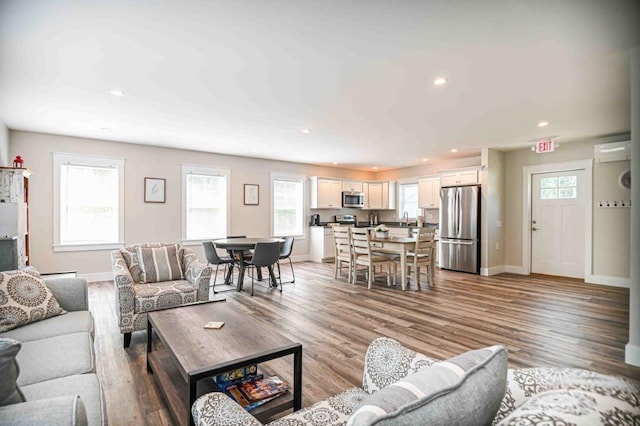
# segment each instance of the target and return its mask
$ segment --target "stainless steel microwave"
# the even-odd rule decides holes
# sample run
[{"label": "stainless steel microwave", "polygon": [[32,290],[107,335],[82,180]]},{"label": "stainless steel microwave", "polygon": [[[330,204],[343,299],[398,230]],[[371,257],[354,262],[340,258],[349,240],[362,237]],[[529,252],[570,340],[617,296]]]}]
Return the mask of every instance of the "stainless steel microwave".
[{"label": "stainless steel microwave", "polygon": [[360,208],[364,208],[364,193],[360,192],[346,191],[342,191],[342,207]]}]

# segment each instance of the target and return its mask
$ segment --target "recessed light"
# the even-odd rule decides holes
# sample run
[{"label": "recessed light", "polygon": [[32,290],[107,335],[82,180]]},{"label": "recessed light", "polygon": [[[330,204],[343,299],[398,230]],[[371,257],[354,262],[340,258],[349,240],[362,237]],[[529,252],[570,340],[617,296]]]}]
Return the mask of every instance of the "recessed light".
[{"label": "recessed light", "polygon": [[111,132],[111,129],[107,127],[102,127],[101,130],[106,133]]},{"label": "recessed light", "polygon": [[310,128],[306,128],[301,130],[303,132],[301,133],[307,134],[311,133],[311,129]]},{"label": "recessed light", "polygon": [[373,166],[373,169],[376,170],[379,168],[377,166]]},{"label": "recessed light", "polygon": [[458,151],[458,149],[454,148],[455,149],[451,149],[452,154],[453,153],[457,153]]},{"label": "recessed light", "polygon": [[542,121],[538,123],[538,127],[544,127],[548,126],[549,123],[545,121]]},{"label": "recessed light", "polygon": [[119,97],[124,95],[124,92],[122,90],[118,89],[114,89],[110,91],[110,94],[114,95],[112,96],[117,96]]},{"label": "recessed light", "polygon": [[333,165],[337,165],[340,163],[336,162],[332,162]]},{"label": "recessed light", "polygon": [[442,86],[444,85],[448,82],[447,78],[443,77],[439,77],[434,80],[434,85],[438,86]]},{"label": "recessed light", "polygon": [[422,160],[423,162],[427,162],[428,160],[428,158],[423,158]]}]

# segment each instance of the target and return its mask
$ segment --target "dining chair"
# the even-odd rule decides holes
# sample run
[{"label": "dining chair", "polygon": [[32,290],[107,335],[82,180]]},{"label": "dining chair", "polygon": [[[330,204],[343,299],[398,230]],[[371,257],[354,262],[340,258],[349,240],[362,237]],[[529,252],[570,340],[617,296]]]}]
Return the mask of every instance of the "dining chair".
[{"label": "dining chair", "polygon": [[[214,294],[218,293],[215,289],[217,275],[220,265],[224,265],[225,273],[224,272],[225,282],[227,282],[233,275],[233,268],[236,261],[231,257],[220,257],[218,254],[213,241],[203,241],[203,245],[205,253],[205,256],[209,264],[216,266],[212,288]],[[235,288],[230,289],[235,291]],[[224,291],[230,291],[229,289]]]},{"label": "dining chair", "polygon": [[[288,284],[295,283],[295,276],[293,267],[291,257],[294,241],[294,236],[286,236],[284,237],[280,237],[284,239],[284,243],[281,244],[280,249],[280,255],[277,263],[278,273],[278,277],[282,284]],[[282,282],[281,279],[280,260],[288,259],[290,264],[292,279],[291,281]]]},{"label": "dining chair", "polygon": [[352,277],[352,281],[355,285],[357,278],[358,266],[362,266],[368,278],[368,288],[371,289],[373,281],[376,276],[382,276],[376,272],[375,266],[386,266],[386,273],[384,273],[387,279],[387,285],[390,286],[391,270],[391,266],[394,260],[383,254],[376,254],[372,252],[371,238],[369,230],[365,228],[350,227],[350,237],[353,260]]},{"label": "dining chair", "polygon": [[[407,253],[407,277],[412,278],[416,285],[417,289],[420,289],[420,278],[421,272],[420,268],[422,267],[429,285],[434,286],[433,274],[435,265],[434,252],[434,235],[433,231],[427,228],[419,228],[415,234],[416,242],[414,248]],[[394,260],[396,264],[400,263],[400,259]]]},{"label": "dining chair", "polygon": [[[246,267],[258,270],[263,267],[268,267],[270,276],[269,280],[274,276],[273,271],[273,265],[278,262],[280,255],[280,246],[281,244],[278,240],[273,242],[260,242],[256,243],[254,253],[250,261],[246,262]],[[251,296],[253,296],[254,280],[254,274],[251,272]],[[280,282],[279,291],[282,292],[282,284],[278,276],[274,278]],[[277,288],[279,284],[271,282],[270,285]]]},{"label": "dining chair", "polygon": [[335,257],[334,278],[337,279],[338,275],[342,273],[342,268],[347,267],[348,273],[348,281],[351,282],[352,268],[353,267],[352,262],[353,259],[351,249],[349,227],[343,226],[335,226],[333,227],[335,250]]}]

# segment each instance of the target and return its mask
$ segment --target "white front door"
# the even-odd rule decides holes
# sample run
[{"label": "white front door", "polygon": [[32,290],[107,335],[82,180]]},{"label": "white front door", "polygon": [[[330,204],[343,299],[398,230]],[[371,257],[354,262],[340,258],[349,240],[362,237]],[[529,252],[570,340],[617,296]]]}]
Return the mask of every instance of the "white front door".
[{"label": "white front door", "polygon": [[585,169],[559,172],[532,174],[531,225],[531,272],[536,273],[577,278],[584,278],[585,260],[585,201],[586,174]]}]

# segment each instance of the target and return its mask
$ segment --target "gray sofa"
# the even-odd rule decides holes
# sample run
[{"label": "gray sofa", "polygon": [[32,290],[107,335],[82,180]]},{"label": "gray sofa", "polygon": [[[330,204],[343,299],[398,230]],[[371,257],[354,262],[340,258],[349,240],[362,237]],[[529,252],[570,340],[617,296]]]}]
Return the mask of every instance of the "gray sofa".
[{"label": "gray sofa", "polygon": [[[107,425],[104,397],[96,371],[96,360],[94,350],[94,321],[88,306],[87,282],[83,279],[75,278],[44,279],[44,281],[66,313],[22,326],[0,334],[0,345],[13,349],[18,367],[17,384],[26,401],[0,406],[0,425],[62,424],[67,425]],[[9,377],[3,377],[4,385],[9,381]]]},{"label": "gray sofa", "polygon": [[[445,361],[439,361],[415,352],[388,338],[378,338],[371,343],[366,353],[362,387],[353,388],[272,422],[268,426],[279,426],[434,425],[478,426],[483,425],[640,425],[640,388],[637,382],[581,369],[553,368],[507,369],[507,349],[497,346],[468,352]],[[204,395],[195,401],[191,410],[196,425],[259,426],[263,424],[242,408],[224,393],[216,392]]]}]

